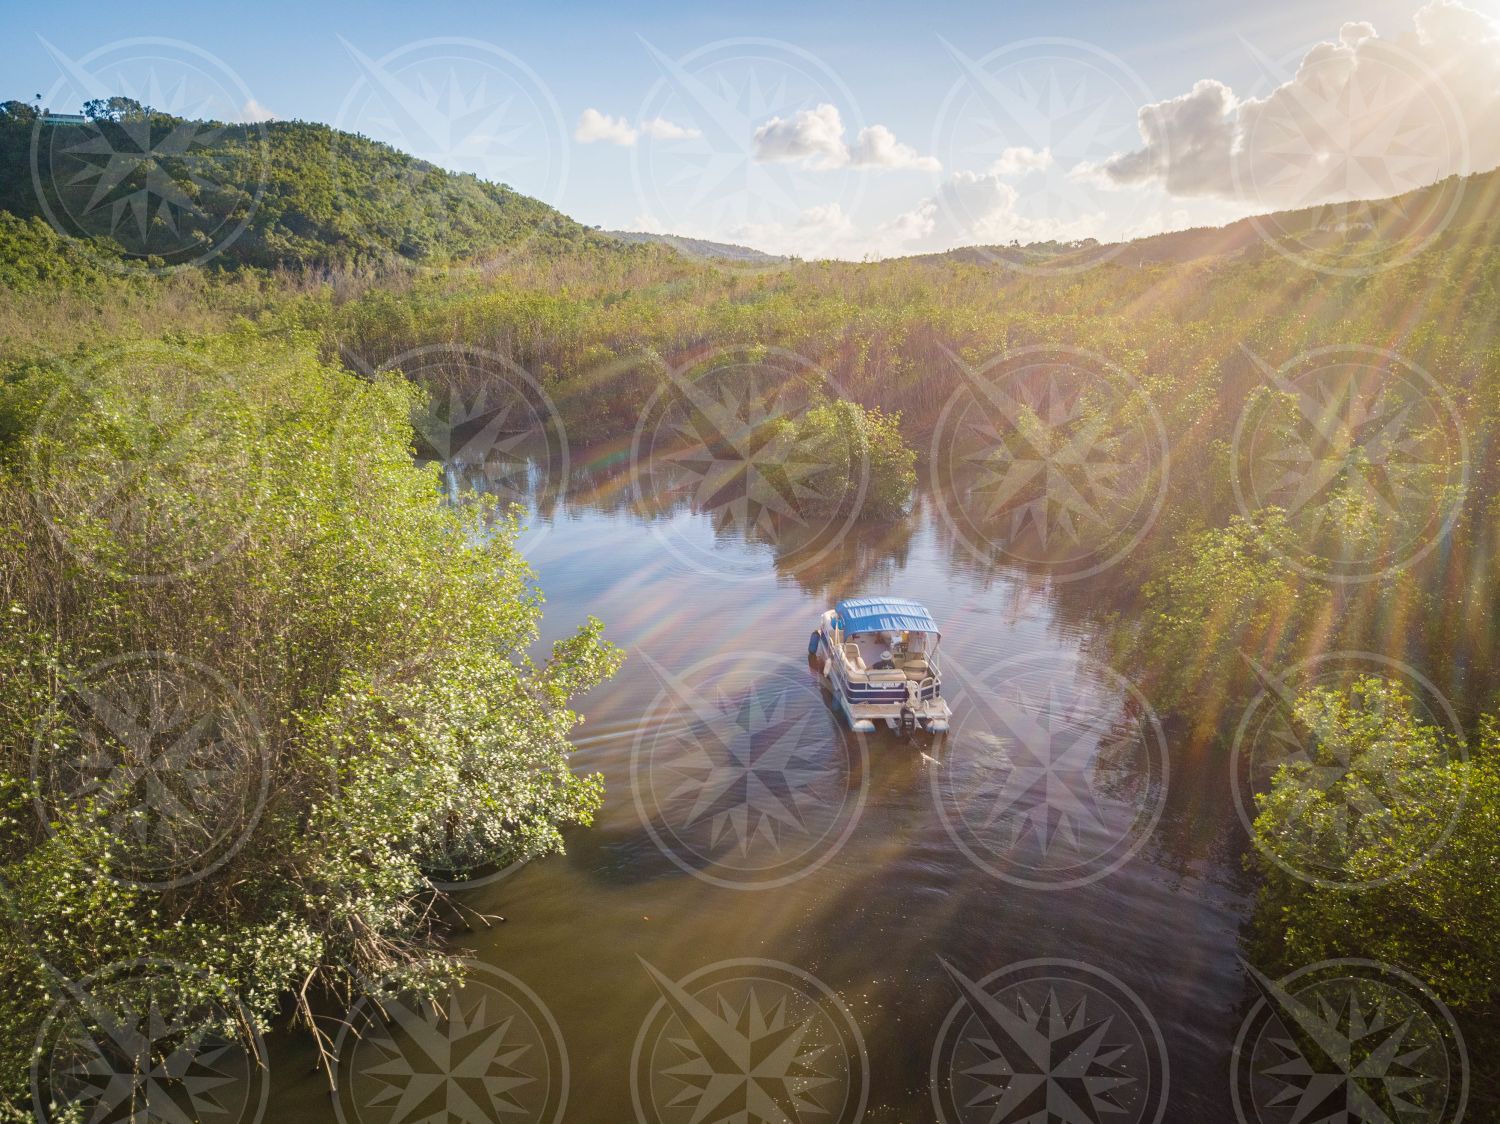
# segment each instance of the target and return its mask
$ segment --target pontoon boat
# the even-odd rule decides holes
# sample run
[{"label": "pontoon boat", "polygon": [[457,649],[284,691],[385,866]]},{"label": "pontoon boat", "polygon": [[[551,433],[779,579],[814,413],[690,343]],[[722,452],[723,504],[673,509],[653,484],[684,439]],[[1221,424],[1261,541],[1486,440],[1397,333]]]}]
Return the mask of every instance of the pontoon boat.
[{"label": "pontoon boat", "polygon": [[948,730],[951,711],[941,696],[941,678],[935,655],[941,634],[927,609],[913,600],[889,597],[863,597],[842,600],[823,615],[809,642],[809,656],[819,663],[837,705],[855,732],[874,732],[878,721],[905,737],[919,728],[937,734]]}]

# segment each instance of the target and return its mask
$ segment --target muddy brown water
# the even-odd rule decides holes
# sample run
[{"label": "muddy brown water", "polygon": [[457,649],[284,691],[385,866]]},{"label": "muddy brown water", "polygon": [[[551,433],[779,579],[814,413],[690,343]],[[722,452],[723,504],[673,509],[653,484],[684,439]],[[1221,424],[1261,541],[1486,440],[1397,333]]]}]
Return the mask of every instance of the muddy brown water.
[{"label": "muddy brown water", "polygon": [[[1229,1057],[1248,994],[1238,940],[1250,901],[1225,760],[1183,751],[1135,689],[1106,667],[1086,588],[1051,589],[1044,577],[977,559],[952,537],[929,498],[899,526],[855,526],[800,558],[776,547],[776,535],[682,507],[643,513],[606,489],[585,500],[535,505],[523,545],[546,595],[544,642],[568,633],[592,613],[630,654],[619,675],[581,700],[575,767],[603,775],[607,794],[595,824],[567,832],[567,850],[464,891],[466,905],[507,919],[455,941],[480,967],[444,1011],[395,1012],[390,1026],[344,1042],[343,1088],[331,1099],[304,1039],[276,1036],[267,1119],[395,1124],[428,1119],[547,1121],[846,1121],[1232,1120]],[[944,738],[853,737],[836,716],[806,642],[819,614],[841,595],[906,595],[926,603],[944,631],[940,652],[955,728]]]}]

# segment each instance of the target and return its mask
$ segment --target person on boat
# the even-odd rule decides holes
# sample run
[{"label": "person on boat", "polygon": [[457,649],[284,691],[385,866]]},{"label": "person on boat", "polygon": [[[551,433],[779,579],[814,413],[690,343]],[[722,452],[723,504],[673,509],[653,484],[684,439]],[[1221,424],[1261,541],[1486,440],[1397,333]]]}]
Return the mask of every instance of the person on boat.
[{"label": "person on boat", "polygon": [[881,653],[879,658],[874,665],[874,670],[894,670],[896,666],[894,662],[893,655],[890,650],[886,650]]}]

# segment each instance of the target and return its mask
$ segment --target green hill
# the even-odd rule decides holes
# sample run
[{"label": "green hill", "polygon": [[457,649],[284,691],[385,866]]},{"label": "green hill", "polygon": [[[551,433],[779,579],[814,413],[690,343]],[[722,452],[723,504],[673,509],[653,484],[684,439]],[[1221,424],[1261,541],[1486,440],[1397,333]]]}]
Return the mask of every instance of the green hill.
[{"label": "green hill", "polygon": [[1217,227],[1203,227],[1151,235],[1117,243],[1082,242],[962,247],[939,254],[918,255],[918,260],[982,264],[1002,262],[1057,270],[1107,261],[1122,266],[1143,266],[1217,259],[1225,261],[1282,252],[1298,261],[1338,272],[1357,272],[1392,255],[1404,257],[1416,249],[1441,249],[1493,238],[1497,212],[1500,195],[1500,169],[1462,177],[1453,177],[1397,196],[1378,200],[1330,203],[1255,216]]},{"label": "green hill", "polygon": [[301,121],[243,125],[184,120],[137,106],[84,123],[51,123],[21,102],[0,105],[0,208],[21,217],[42,217],[59,230],[131,259],[297,268],[362,269],[398,261],[435,261],[486,256],[526,247],[546,251],[605,240],[547,205],[504,186],[440,168],[365,137]]},{"label": "green hill", "polygon": [[745,246],[677,235],[634,231],[605,231],[608,236],[622,242],[633,244],[660,244],[669,246],[685,257],[695,260],[723,260],[741,264],[764,265],[783,263],[793,259]]},{"label": "green hill", "polygon": [[[769,264],[787,260],[744,247],[670,236],[592,230],[529,196],[469,174],[451,172],[363,136],[301,121],[242,124],[185,120],[118,98],[90,105],[93,120],[55,120],[18,101],[0,102],[0,211],[38,219],[113,256],[170,265],[194,263],[350,271],[407,263],[483,258],[525,250],[547,254],[584,246],[667,245],[689,259]],[[1320,206],[1107,245],[1094,242],[965,247],[915,260],[1062,268],[1101,259],[1128,266],[1260,256],[1280,248],[1297,257],[1346,261],[1380,256],[1383,245],[1439,247],[1471,239],[1473,226],[1493,221],[1500,182],[1499,171],[1434,184],[1390,200]]]}]

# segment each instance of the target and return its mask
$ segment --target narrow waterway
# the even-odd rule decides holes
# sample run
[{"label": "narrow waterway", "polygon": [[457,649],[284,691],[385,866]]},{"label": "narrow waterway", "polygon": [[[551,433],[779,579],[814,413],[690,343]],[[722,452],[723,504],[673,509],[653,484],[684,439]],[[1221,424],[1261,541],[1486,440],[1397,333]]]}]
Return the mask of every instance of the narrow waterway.
[{"label": "narrow waterway", "polygon": [[[422,1119],[745,1121],[903,1121],[1221,1121],[1230,1119],[1230,1052],[1246,993],[1237,940],[1249,903],[1239,858],[1245,846],[1223,758],[1185,753],[1131,685],[1107,667],[1085,581],[1058,593],[1037,575],[983,565],[952,539],[928,500],[899,526],[856,526],[815,556],[796,558],[687,508],[643,515],[605,488],[534,513],[523,543],[545,593],[547,642],[595,614],[630,655],[621,673],[582,700],[576,768],[602,774],[607,794],[594,826],[569,832],[567,853],[496,876],[462,895],[468,907],[507,919],[457,940],[482,967],[436,1024],[402,1017],[346,1050],[345,1085],[333,1104],[303,1044],[278,1042],[273,1118],[393,1124]],[[839,596],[887,592],[924,601],[943,629],[940,656],[955,727],[945,738],[853,737],[837,719],[805,644],[819,614]]]}]

